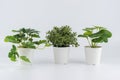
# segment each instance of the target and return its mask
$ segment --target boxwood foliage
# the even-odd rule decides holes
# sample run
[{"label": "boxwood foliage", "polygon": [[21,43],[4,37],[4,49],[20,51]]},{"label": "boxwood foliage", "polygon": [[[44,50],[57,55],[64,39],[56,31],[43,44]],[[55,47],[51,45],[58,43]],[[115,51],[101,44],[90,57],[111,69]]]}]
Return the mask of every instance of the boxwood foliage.
[{"label": "boxwood foliage", "polygon": [[90,47],[94,48],[98,46],[98,43],[104,43],[102,42],[107,43],[108,42],[108,38],[111,38],[112,37],[112,33],[110,31],[103,27],[99,26],[94,26],[92,27],[83,29],[84,33],[79,35],[78,36],[78,37],[82,37],[87,39],[88,42]]},{"label": "boxwood foliage", "polygon": [[46,37],[49,42],[52,43],[53,46],[56,47],[66,47],[75,46],[75,47],[79,46],[78,42],[77,41],[77,33],[76,32],[72,32],[72,28],[71,30],[70,26],[66,25],[65,26],[61,26],[61,27],[56,26],[51,30],[47,32],[47,36]]},{"label": "boxwood foliage", "polygon": [[10,42],[18,45],[17,46],[16,48],[16,45],[12,45],[12,48],[9,53],[8,56],[12,61],[17,61],[17,58],[19,58],[23,60],[23,61],[30,62],[30,60],[25,56],[19,56],[18,51],[17,53],[17,47],[21,48],[30,48],[35,49],[41,44],[45,44],[45,46],[49,46],[46,40],[36,40],[36,38],[40,38],[39,33],[40,32],[34,29],[26,28],[22,28],[18,30],[13,30],[11,31],[15,34],[13,35],[9,35],[5,37],[4,41],[6,42]]}]

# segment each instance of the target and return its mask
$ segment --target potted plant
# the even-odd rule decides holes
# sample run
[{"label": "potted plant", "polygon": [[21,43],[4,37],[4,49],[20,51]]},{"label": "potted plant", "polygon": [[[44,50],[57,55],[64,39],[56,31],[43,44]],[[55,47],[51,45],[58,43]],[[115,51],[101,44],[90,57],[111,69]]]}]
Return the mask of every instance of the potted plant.
[{"label": "potted plant", "polygon": [[54,57],[55,63],[58,64],[67,64],[68,63],[69,51],[69,47],[71,46],[75,46],[75,47],[79,46],[78,42],[77,41],[77,37],[75,36],[77,36],[76,32],[72,32],[72,28],[71,30],[70,26],[66,25],[64,26],[58,27],[56,26],[51,30],[47,32],[47,36],[46,37],[49,42],[53,45]]},{"label": "potted plant", "polygon": [[39,40],[36,38],[40,38],[39,33],[40,32],[34,29],[26,28],[22,28],[18,30],[13,30],[11,31],[15,33],[14,35],[10,35],[6,36],[4,40],[5,42],[9,42],[14,43],[12,46],[12,47],[9,53],[8,54],[8,58],[9,56],[10,60],[15,62],[19,59],[20,59],[20,63],[23,64],[27,64],[31,63],[31,60],[33,55],[34,49],[38,48],[39,45],[44,44],[45,44],[46,47],[47,45],[47,41],[45,40]]},{"label": "potted plant", "polygon": [[83,29],[84,33],[77,36],[80,37],[86,38],[89,44],[89,46],[85,46],[85,50],[86,62],[89,64],[100,64],[101,55],[102,47],[100,46],[98,46],[98,44],[103,43],[107,43],[108,42],[108,38],[111,38],[112,34],[110,31],[103,27],[98,26],[94,26],[92,27]]}]

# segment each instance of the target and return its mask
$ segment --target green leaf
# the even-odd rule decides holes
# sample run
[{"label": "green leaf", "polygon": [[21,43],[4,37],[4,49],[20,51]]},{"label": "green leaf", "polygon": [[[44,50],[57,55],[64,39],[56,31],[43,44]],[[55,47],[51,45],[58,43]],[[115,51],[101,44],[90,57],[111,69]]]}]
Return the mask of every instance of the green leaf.
[{"label": "green leaf", "polygon": [[103,42],[103,38],[101,37],[97,38],[92,39],[92,42],[97,43],[102,43]]},{"label": "green leaf", "polygon": [[103,42],[107,43],[108,41],[108,37],[104,36],[101,36],[103,40]]},{"label": "green leaf", "polygon": [[78,35],[78,37],[82,37],[86,38],[88,36],[84,35]]},{"label": "green leaf", "polygon": [[34,41],[34,43],[38,45],[43,44],[47,43],[46,42],[46,40],[41,40],[37,41]]},{"label": "green leaf", "polygon": [[108,38],[104,38],[103,40],[106,44],[108,42]]},{"label": "green leaf", "polygon": [[101,29],[101,31],[94,33],[90,35],[89,36],[89,37],[94,38],[95,37],[99,37],[103,35],[104,33],[102,31]]},{"label": "green leaf", "polygon": [[39,38],[40,38],[39,34],[31,34],[30,36],[32,37]]},{"label": "green leaf", "polygon": [[87,36],[92,34],[92,31],[87,31],[83,34]]},{"label": "green leaf", "polygon": [[[99,42],[97,43],[101,42],[99,43],[104,42],[108,42],[108,37],[109,39],[112,35],[111,32],[110,32],[107,30],[100,30],[100,31],[89,36],[92,38],[96,38],[95,37],[97,38],[92,40],[94,42]],[[99,40],[98,41],[98,39],[99,39]]]},{"label": "green leaf", "polygon": [[18,47],[29,48],[36,48],[36,47],[33,42],[29,41],[31,42],[24,42],[20,43],[23,45],[21,46]]},{"label": "green leaf", "polygon": [[17,56],[13,55],[10,57],[11,61],[15,61],[13,62],[17,61],[16,58],[16,57]]},{"label": "green leaf", "polygon": [[52,45],[53,44],[47,43],[46,42],[45,46],[48,47]]},{"label": "green leaf", "polygon": [[30,60],[25,56],[20,56],[20,59],[26,62],[29,62],[30,64]]},{"label": "green leaf", "polygon": [[46,40],[39,40],[39,44],[47,43],[46,42]]},{"label": "green leaf", "polygon": [[12,45],[12,47],[8,55],[8,56],[11,60],[12,61],[17,61],[17,57],[19,57],[19,54],[18,53],[15,45]]},{"label": "green leaf", "polygon": [[11,58],[13,54],[11,53],[13,52],[9,52],[8,57]]},{"label": "green leaf", "polygon": [[111,32],[107,30],[103,30],[105,36],[109,37],[108,38],[112,37],[112,33]]},{"label": "green leaf", "polygon": [[19,41],[13,36],[6,36],[4,40],[6,42],[19,43]]},{"label": "green leaf", "polygon": [[31,38],[29,38],[29,41],[32,42],[34,40]]}]

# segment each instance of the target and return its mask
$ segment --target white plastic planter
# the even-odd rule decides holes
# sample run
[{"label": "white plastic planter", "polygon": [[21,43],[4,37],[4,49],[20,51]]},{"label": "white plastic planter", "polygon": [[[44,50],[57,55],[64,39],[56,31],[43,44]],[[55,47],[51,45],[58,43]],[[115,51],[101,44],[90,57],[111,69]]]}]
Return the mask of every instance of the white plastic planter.
[{"label": "white plastic planter", "polygon": [[87,64],[94,64],[92,65],[100,64],[101,56],[102,52],[102,48],[101,47],[93,48],[92,48],[88,46],[85,47],[85,52],[86,60]]},{"label": "white plastic planter", "polygon": [[27,65],[32,63],[33,61],[33,59],[34,49],[26,48],[18,48],[18,52],[20,56],[25,56],[32,62],[30,63],[26,62],[20,59],[19,61],[21,65]]},{"label": "white plastic planter", "polygon": [[68,63],[69,53],[69,47],[53,47],[54,55],[55,64],[67,64]]}]

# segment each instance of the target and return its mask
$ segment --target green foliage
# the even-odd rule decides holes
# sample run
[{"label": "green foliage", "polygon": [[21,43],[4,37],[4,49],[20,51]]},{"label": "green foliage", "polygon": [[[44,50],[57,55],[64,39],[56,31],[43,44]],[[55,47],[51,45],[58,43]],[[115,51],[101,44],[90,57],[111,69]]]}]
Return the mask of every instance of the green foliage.
[{"label": "green foliage", "polygon": [[89,43],[90,47],[94,48],[97,47],[98,42],[99,43],[104,43],[102,42],[107,43],[108,42],[108,38],[111,38],[112,37],[112,33],[110,31],[103,27],[99,26],[95,26],[91,28],[87,28],[83,29],[84,33],[79,35],[78,36],[78,37],[82,37],[87,39]]},{"label": "green foliage", "polygon": [[10,60],[15,62],[16,61],[18,60],[16,59],[20,57],[23,61],[27,62],[31,62],[30,61],[26,56],[19,56],[18,51],[17,53],[17,49],[15,45],[12,45],[12,47],[8,55],[8,56],[10,59]]},{"label": "green foliage", "polygon": [[76,47],[80,45],[78,44],[76,36],[77,36],[76,32],[72,32],[72,28],[71,30],[70,26],[66,26],[68,25],[59,27],[55,26],[52,30],[47,32],[47,34],[46,38],[47,38],[49,42],[51,42],[54,47],[69,47],[71,45]]},{"label": "green foliage", "polygon": [[29,62],[30,64],[30,60],[25,56],[20,56],[20,59],[26,62]]},{"label": "green foliage", "polygon": [[16,43],[20,45],[17,47],[26,48],[36,48],[36,46],[41,44],[42,43],[38,41],[37,45],[34,40],[36,38],[40,38],[39,33],[39,31],[37,31],[34,29],[29,29],[31,28],[25,29],[26,28],[22,28],[18,30],[13,30],[11,31],[17,34],[10,36],[6,36],[4,40],[6,42]]},{"label": "green foliage", "polygon": [[[5,42],[9,42],[13,43],[18,44],[18,47],[21,48],[29,48],[36,49],[39,45],[44,44],[46,44],[44,45],[48,47],[48,42],[45,40],[40,40],[36,41],[36,38],[40,38],[39,33],[40,32],[34,29],[26,28],[22,28],[18,30],[12,30],[12,32],[16,34],[12,35],[10,35],[6,36],[4,40]],[[16,46],[14,45],[9,53],[9,57],[12,61],[16,61],[16,58],[19,58],[18,52],[17,53]],[[20,59],[21,59],[27,62],[31,62],[29,61],[27,61],[29,60],[25,57],[20,57]]]},{"label": "green foliage", "polygon": [[18,39],[13,36],[5,36],[7,37],[3,40],[6,42],[19,43],[21,41],[18,40],[16,40]]},{"label": "green foliage", "polygon": [[17,49],[15,45],[12,45],[12,47],[8,55],[9,58],[13,61],[17,61],[17,57],[19,57],[19,55],[17,51]]}]

